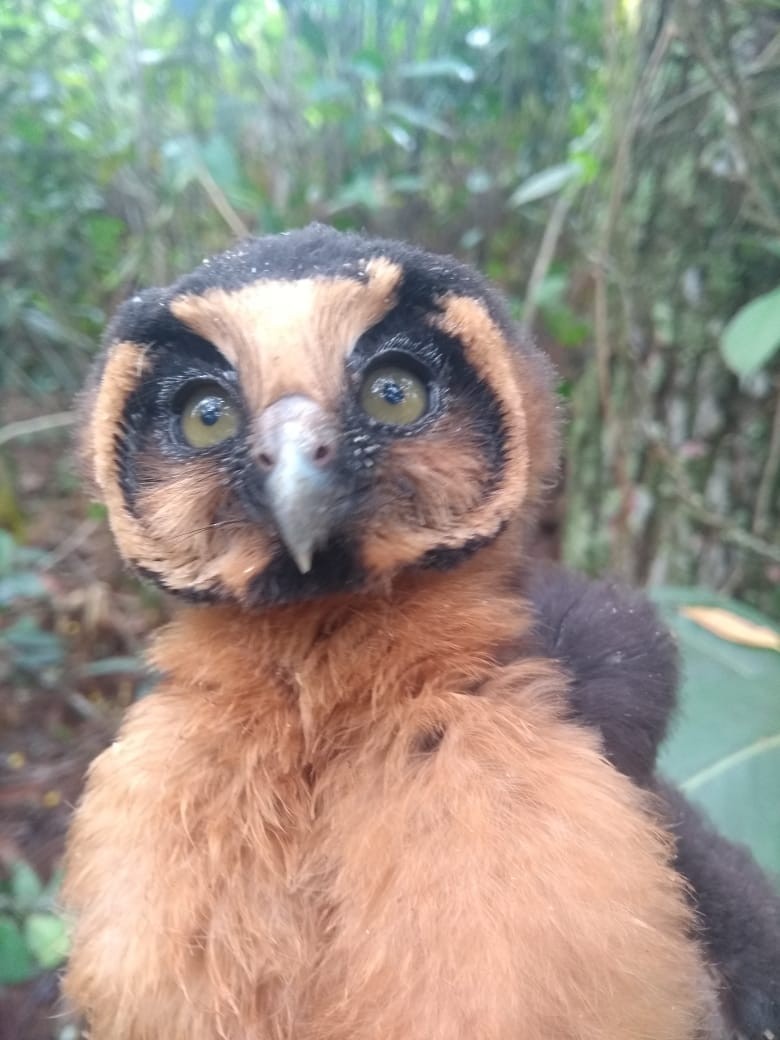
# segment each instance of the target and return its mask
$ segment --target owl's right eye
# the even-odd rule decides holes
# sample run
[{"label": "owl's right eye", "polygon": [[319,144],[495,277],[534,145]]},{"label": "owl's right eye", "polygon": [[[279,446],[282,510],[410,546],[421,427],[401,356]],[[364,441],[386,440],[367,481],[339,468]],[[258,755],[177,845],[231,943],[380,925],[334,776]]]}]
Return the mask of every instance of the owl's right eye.
[{"label": "owl's right eye", "polygon": [[209,383],[199,385],[195,390],[185,396],[181,414],[181,432],[186,443],[192,448],[203,449],[216,446],[234,436],[238,430],[238,417],[235,407],[226,393],[218,384]]}]

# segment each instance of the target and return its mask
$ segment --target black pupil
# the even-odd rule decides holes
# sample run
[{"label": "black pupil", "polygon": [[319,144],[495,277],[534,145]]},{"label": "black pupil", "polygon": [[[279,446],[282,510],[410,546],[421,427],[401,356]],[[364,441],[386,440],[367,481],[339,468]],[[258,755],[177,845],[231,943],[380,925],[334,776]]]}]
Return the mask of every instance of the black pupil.
[{"label": "black pupil", "polygon": [[223,403],[218,397],[208,397],[199,402],[196,408],[196,413],[204,425],[209,426],[214,426],[222,416],[223,412]]},{"label": "black pupil", "polygon": [[405,398],[405,392],[400,384],[390,379],[382,380],[379,390],[380,395],[385,402],[392,405],[400,404]]}]

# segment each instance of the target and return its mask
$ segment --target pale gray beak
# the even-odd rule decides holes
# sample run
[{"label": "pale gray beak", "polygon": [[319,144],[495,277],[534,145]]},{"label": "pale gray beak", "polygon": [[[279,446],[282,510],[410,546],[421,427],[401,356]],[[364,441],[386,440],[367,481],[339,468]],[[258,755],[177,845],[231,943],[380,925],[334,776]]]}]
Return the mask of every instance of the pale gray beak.
[{"label": "pale gray beak", "polygon": [[301,573],[308,573],[316,550],[325,546],[337,519],[337,511],[334,507],[338,489],[334,469],[338,436],[335,422],[317,403],[301,395],[292,395],[280,399],[266,409],[260,417],[253,452],[258,467],[266,473],[265,486],[266,499],[277,526],[279,535]]}]

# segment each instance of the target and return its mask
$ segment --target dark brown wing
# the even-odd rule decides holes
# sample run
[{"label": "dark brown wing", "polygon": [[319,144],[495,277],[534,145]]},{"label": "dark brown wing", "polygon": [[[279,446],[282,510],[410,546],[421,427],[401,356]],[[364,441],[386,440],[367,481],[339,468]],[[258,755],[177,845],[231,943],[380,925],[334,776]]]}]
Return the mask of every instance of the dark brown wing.
[{"label": "dark brown wing", "polygon": [[639,593],[611,581],[594,581],[557,566],[535,565],[530,581],[538,651],[559,660],[571,676],[571,716],[599,729],[607,757],[626,775],[657,793],[662,818],[677,840],[676,867],[690,884],[690,897],[698,911],[701,939],[722,979],[724,1011],[738,1036],[759,1040],[780,1037],[780,896],[746,849],[725,839],[679,791],[654,775],[656,755],[677,701],[678,655],[674,640],[647,599]]}]

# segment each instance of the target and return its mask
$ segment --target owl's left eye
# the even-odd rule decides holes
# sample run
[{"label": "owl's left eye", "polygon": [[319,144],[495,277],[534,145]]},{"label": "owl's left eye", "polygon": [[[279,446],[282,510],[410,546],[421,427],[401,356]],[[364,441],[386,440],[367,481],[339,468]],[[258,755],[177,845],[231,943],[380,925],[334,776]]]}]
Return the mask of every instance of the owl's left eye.
[{"label": "owl's left eye", "polygon": [[181,413],[181,430],[184,439],[189,446],[198,449],[212,447],[222,443],[235,435],[238,429],[238,418],[235,407],[223,389],[216,384],[202,384],[185,397]]},{"label": "owl's left eye", "polygon": [[373,419],[390,425],[405,426],[415,423],[428,412],[430,405],[430,396],[425,381],[414,372],[400,364],[388,363],[369,370],[363,380],[359,393],[360,403],[364,411]]}]

